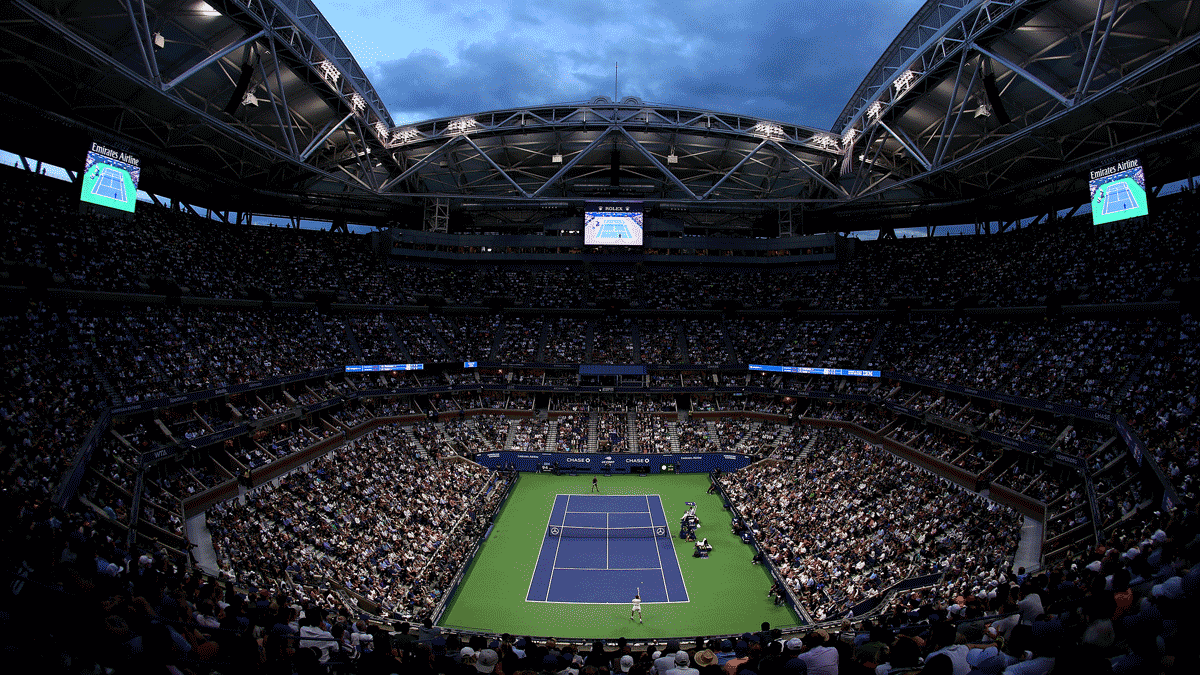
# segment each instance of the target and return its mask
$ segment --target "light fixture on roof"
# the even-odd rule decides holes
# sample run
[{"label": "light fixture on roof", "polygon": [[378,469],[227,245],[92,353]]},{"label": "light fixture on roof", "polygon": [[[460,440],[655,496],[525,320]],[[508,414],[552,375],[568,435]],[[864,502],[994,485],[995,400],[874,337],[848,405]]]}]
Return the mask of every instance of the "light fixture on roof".
[{"label": "light fixture on roof", "polygon": [[336,84],[340,77],[340,73],[335,65],[330,60],[323,60],[317,64],[317,70],[328,83],[332,84]]},{"label": "light fixture on roof", "polygon": [[880,101],[876,100],[867,108],[867,116],[873,120],[878,120],[884,107]]},{"label": "light fixture on roof", "polygon": [[679,158],[675,153],[674,148],[671,148],[667,157],[667,164],[677,164]]},{"label": "light fixture on roof", "polygon": [[990,117],[992,115],[992,111],[990,107],[986,103],[981,105],[973,111],[974,118],[986,117]]},{"label": "light fixture on roof", "polygon": [[819,134],[812,137],[812,142],[818,147],[832,152],[837,150],[839,142],[837,138],[828,134]]},{"label": "light fixture on roof", "polygon": [[552,155],[551,159],[552,163],[561,164],[563,161],[563,155],[557,153]]},{"label": "light fixture on roof", "polygon": [[777,124],[766,122],[759,122],[752,127],[751,132],[770,138],[778,137],[782,137],[784,134],[782,127]]},{"label": "light fixture on roof", "polygon": [[476,127],[477,123],[475,119],[468,117],[463,117],[450,121],[447,125],[447,130],[451,133],[464,133]]},{"label": "light fixture on roof", "polygon": [[162,34],[158,32],[154,32],[152,35],[152,41],[155,48],[160,49],[165,48],[166,40]]},{"label": "light fixture on roof", "polygon": [[393,135],[393,142],[407,143],[414,140],[418,137],[418,131],[414,128],[404,128],[396,131]]},{"label": "light fixture on roof", "polygon": [[243,96],[241,104],[244,106],[259,106],[259,100],[252,91],[247,91]]},{"label": "light fixture on roof", "polygon": [[908,90],[912,85],[916,78],[916,73],[911,70],[907,70],[895,78],[893,84],[896,94],[900,94]]},{"label": "light fixture on roof", "polygon": [[360,114],[364,111],[366,106],[365,101],[361,95],[357,93],[353,93],[350,98],[350,104],[352,109],[355,113]]},{"label": "light fixture on roof", "polygon": [[390,135],[387,125],[380,121],[374,122],[373,128],[378,138],[382,141],[386,142]]}]

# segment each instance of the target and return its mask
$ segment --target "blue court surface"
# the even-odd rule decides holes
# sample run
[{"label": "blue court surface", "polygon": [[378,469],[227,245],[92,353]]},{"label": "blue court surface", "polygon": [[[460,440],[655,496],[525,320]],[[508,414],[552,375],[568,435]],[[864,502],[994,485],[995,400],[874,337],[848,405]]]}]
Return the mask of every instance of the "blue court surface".
[{"label": "blue court surface", "polygon": [[634,594],[640,592],[643,603],[683,603],[689,601],[666,516],[659,495],[559,495],[555,498],[526,600],[530,602],[605,604],[630,604]]},{"label": "blue court surface", "polygon": [[597,236],[602,239],[632,239],[633,235],[630,231],[627,225],[619,220],[614,219],[610,220],[602,221]]},{"label": "blue court surface", "polygon": [[1103,193],[1104,205],[1101,213],[1107,215],[1138,208],[1136,200],[1124,181],[1119,181],[1104,185],[1100,189]]},{"label": "blue court surface", "polygon": [[96,178],[92,190],[93,194],[106,197],[121,202],[127,202],[123,174],[111,168],[101,166],[97,171]]}]

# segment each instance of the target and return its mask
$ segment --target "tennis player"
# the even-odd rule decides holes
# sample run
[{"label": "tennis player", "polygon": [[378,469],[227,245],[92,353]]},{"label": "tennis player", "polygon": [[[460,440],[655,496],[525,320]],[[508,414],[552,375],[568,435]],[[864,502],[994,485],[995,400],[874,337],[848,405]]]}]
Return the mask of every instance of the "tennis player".
[{"label": "tennis player", "polygon": [[631,616],[631,621],[634,617],[635,612],[641,625],[643,622],[642,615],[640,593],[635,595],[632,601]]},{"label": "tennis player", "polygon": [[600,492],[598,486],[598,479],[595,477],[593,477],[592,485],[591,487],[591,491],[594,492],[598,493]]}]

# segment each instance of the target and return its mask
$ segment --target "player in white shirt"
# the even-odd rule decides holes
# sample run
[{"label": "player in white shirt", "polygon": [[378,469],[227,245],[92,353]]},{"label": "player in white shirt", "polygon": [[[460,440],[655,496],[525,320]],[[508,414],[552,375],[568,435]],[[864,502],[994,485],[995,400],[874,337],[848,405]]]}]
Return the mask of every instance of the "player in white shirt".
[{"label": "player in white shirt", "polygon": [[631,616],[631,621],[634,617],[635,612],[640,623],[644,623],[642,616],[640,593],[635,595],[632,601]]}]

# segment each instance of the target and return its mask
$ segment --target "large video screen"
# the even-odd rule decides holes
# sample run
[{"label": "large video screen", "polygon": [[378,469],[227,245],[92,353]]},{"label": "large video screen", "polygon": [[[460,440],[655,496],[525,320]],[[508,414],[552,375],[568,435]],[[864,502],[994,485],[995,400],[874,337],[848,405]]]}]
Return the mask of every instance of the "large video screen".
[{"label": "large video screen", "polygon": [[584,245],[595,245],[639,246],[643,244],[643,213],[640,205],[622,204],[588,204],[584,216]]},{"label": "large video screen", "polygon": [[1090,172],[1089,186],[1092,210],[1093,224],[1097,225],[1135,217],[1148,215],[1148,206],[1144,172],[1137,158],[1133,158],[1116,164],[1095,169]]},{"label": "large video screen", "polygon": [[86,156],[80,199],[84,202],[133,213],[137,200],[137,187],[140,176],[140,167],[138,158],[128,153],[103,146],[93,142]]}]

